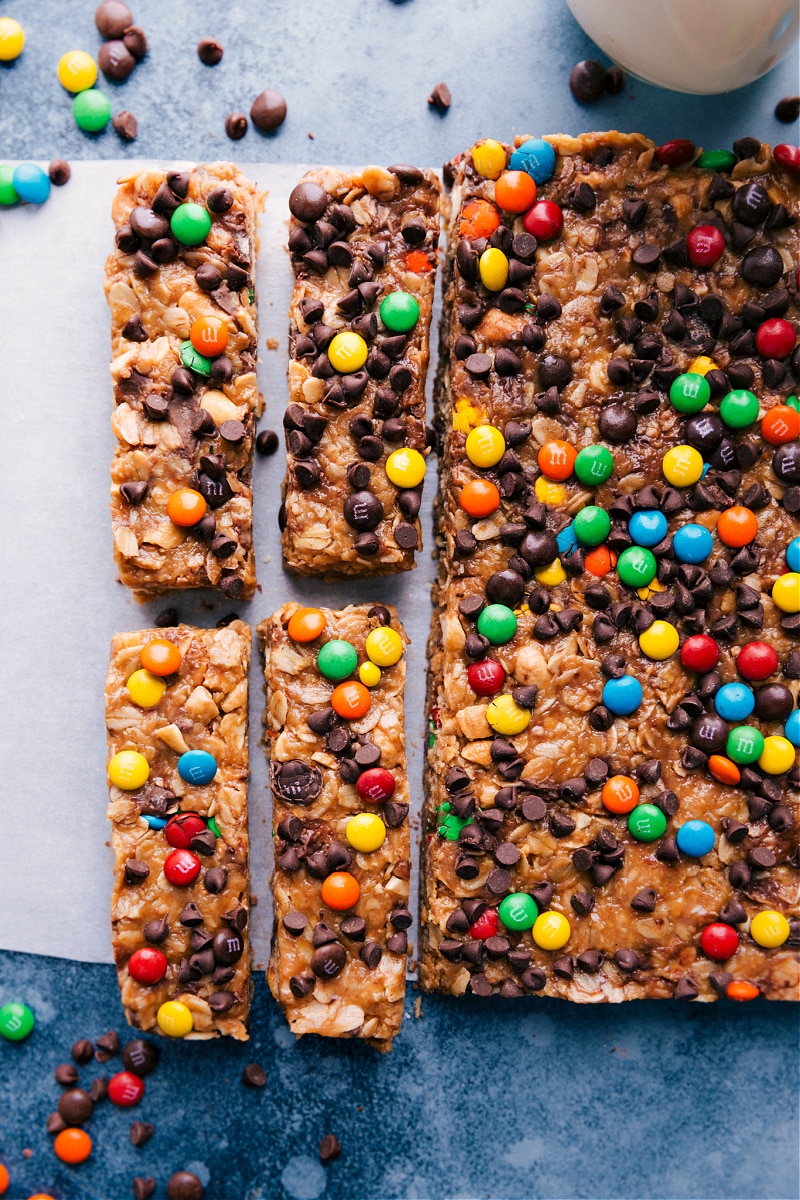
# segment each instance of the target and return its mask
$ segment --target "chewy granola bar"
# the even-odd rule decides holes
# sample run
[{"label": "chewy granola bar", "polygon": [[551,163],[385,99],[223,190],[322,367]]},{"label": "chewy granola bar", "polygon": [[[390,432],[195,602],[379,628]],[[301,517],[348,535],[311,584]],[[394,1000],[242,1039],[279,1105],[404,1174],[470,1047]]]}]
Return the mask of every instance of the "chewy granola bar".
[{"label": "chewy granola bar", "polygon": [[393,607],[354,605],[341,610],[304,609],[290,602],[257,627],[264,654],[267,689],[266,729],[273,800],[275,925],[268,980],[295,1034],[364,1038],[381,1051],[388,1050],[402,1020],[408,945],[410,848],[403,706],[406,637]]},{"label": "chewy granola bar", "polygon": [[281,518],[285,564],[300,574],[343,575],[386,574],[411,569],[422,539],[418,517],[426,456],[425,384],[429,354],[429,333],[439,239],[439,182],[434,173],[408,166],[372,167],[352,176],[326,167],[309,172],[290,194],[291,225],[289,246],[296,279],[290,310],[289,402],[284,418],[287,449],[287,469]]},{"label": "chewy granola bar", "polygon": [[216,163],[178,172],[149,169],[122,178],[112,206],[116,245],[106,264],[105,289],[111,312],[112,374],[115,402],[112,426],[118,442],[112,464],[111,510],[116,562],[121,580],[144,597],[182,588],[216,587],[231,599],[251,597],[255,586],[252,534],[251,478],[255,422],[263,407],[256,380],[257,336],[255,260],[258,244],[257,219],[264,197],[232,164]]},{"label": "chewy granola bar", "polygon": [[113,945],[122,999],[128,1021],[139,1029],[204,1040],[222,1033],[245,1041],[251,993],[248,923],[249,905],[247,805],[247,679],[251,642],[251,628],[237,619],[225,627],[206,631],[184,626],[120,633],[113,638],[106,691],[111,820],[115,873],[112,907]]},{"label": "chewy granola bar", "polygon": [[428,755],[423,863],[422,983],[428,990],[512,997],[533,991],[587,1003],[645,997],[798,999],[799,888],[797,701],[800,684],[800,577],[797,572],[800,496],[798,301],[798,154],[742,138],[731,151],[700,155],[688,141],[657,147],[642,135],[609,134],[522,140],[514,147],[483,141],[444,169],[451,190],[437,419],[441,442],[440,575],[430,650],[431,748]]}]

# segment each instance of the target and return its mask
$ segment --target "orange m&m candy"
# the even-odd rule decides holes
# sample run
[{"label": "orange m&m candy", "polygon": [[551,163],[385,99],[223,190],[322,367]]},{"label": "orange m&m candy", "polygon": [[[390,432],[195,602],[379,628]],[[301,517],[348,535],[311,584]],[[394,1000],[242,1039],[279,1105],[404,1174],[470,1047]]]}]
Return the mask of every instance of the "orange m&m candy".
[{"label": "orange m&m candy", "polygon": [[499,491],[495,484],[488,480],[472,480],[462,488],[459,495],[459,502],[463,510],[472,517],[481,518],[489,516],[499,508],[501,500]]},{"label": "orange m&m candy", "polygon": [[472,240],[479,238],[488,238],[500,226],[500,216],[498,210],[491,202],[478,198],[474,198],[467,201],[462,210],[459,226],[459,236]]},{"label": "orange m&m candy", "polygon": [[57,1135],[54,1144],[55,1154],[64,1162],[70,1164],[77,1164],[86,1160],[92,1152],[92,1142],[90,1137],[84,1130],[77,1128],[67,1128]]},{"label": "orange m&m candy", "polygon": [[594,576],[601,577],[609,573],[617,563],[617,554],[605,545],[601,545],[590,551],[586,556],[584,563],[585,569]]},{"label": "orange m&m candy", "polygon": [[735,980],[728,984],[726,994],[730,999],[740,1001],[749,1001],[757,998],[759,994],[759,990],[756,986],[749,982],[740,980]]},{"label": "orange m&m candy", "polygon": [[197,318],[193,323],[190,330],[190,339],[195,349],[201,354],[208,357],[213,357],[221,355],[227,347],[229,335],[227,322],[217,315],[209,314]]},{"label": "orange m&m candy", "polygon": [[8,1171],[4,1164],[0,1163],[0,1195],[4,1195],[7,1190],[10,1182],[10,1179]]},{"label": "orange m&m candy", "polygon": [[750,509],[740,505],[736,505],[723,511],[720,515],[717,526],[717,533],[721,541],[726,545],[732,547],[742,547],[752,542],[757,535],[759,526],[757,517]]},{"label": "orange m&m candy", "polygon": [[167,515],[177,525],[183,527],[190,527],[198,524],[205,514],[207,509],[206,501],[199,491],[189,488],[181,488],[170,495],[167,504]]},{"label": "orange m&m candy", "polygon": [[741,773],[738,767],[729,759],[720,755],[710,755],[708,762],[708,769],[711,775],[718,781],[722,783],[734,786],[740,782],[741,778]]},{"label": "orange m&m candy", "polygon": [[304,607],[297,610],[291,617],[288,623],[287,630],[288,635],[294,642],[305,643],[313,641],[325,630],[325,616],[319,608]]},{"label": "orange m&m candy", "polygon": [[543,475],[550,480],[559,481],[564,481],[572,475],[577,454],[576,448],[564,440],[555,440],[544,444],[538,452],[537,461]]},{"label": "orange m&m candy", "polygon": [[348,872],[341,871],[330,874],[323,882],[321,889],[322,900],[328,907],[338,911],[344,911],[355,906],[360,898],[360,886],[354,876]]},{"label": "orange m&m candy", "polygon": [[761,422],[761,433],[765,440],[772,445],[780,445],[800,437],[800,412],[787,405],[777,405],[767,411]]},{"label": "orange m&m candy", "polygon": [[348,720],[358,719],[364,716],[370,708],[371,701],[370,692],[364,684],[356,681],[345,681],[337,686],[331,695],[331,704],[335,712],[340,716]]},{"label": "orange m&m candy", "polygon": [[616,775],[607,780],[602,789],[601,797],[604,807],[615,814],[622,814],[630,812],[638,805],[640,790],[637,784],[632,778],[621,775]]},{"label": "orange m&m candy", "polygon": [[536,197],[536,185],[534,180],[526,171],[505,171],[498,179],[495,186],[495,198],[500,207],[506,211],[514,213],[520,213],[526,211],[533,203]]},{"label": "orange m&m candy", "polygon": [[433,265],[425,252],[421,250],[412,250],[407,253],[405,257],[405,264],[408,270],[416,274],[429,272],[433,269]]},{"label": "orange m&m candy", "polygon": [[140,655],[142,666],[152,674],[163,677],[172,674],[178,670],[182,661],[182,656],[180,651],[174,643],[165,639],[153,639],[143,646]]}]

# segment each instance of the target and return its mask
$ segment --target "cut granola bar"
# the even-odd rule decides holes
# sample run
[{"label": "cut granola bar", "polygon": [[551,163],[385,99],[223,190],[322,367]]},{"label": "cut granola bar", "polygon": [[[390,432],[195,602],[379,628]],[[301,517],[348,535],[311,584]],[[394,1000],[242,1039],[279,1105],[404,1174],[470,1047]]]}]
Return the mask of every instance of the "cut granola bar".
[{"label": "cut granola bar", "polygon": [[256,382],[257,326],[254,267],[258,244],[257,219],[264,198],[233,164],[216,163],[180,172],[136,171],[122,178],[112,206],[117,245],[106,264],[105,289],[111,312],[112,376],[116,406],[111,423],[118,442],[112,465],[111,509],[116,562],[122,581],[144,597],[182,588],[216,587],[232,599],[251,597],[254,589],[251,477],[255,423],[264,406]]},{"label": "cut granola bar", "polygon": [[273,799],[275,924],[268,980],[295,1034],[366,1038],[380,1050],[388,1050],[402,1020],[408,944],[410,853],[403,703],[406,637],[393,608],[381,605],[348,607],[342,610],[307,609],[290,602],[257,627],[264,655],[267,690],[266,727]]},{"label": "cut granola bar", "polygon": [[296,280],[290,310],[289,402],[284,419],[288,461],[281,515],[285,565],[301,574],[342,575],[386,574],[411,569],[422,539],[418,516],[426,453],[425,384],[429,354],[429,333],[439,238],[439,181],[433,173],[406,166],[370,167],[353,176],[328,168],[311,170],[290,194],[292,218],[289,243]]},{"label": "cut granola bar", "polygon": [[106,696],[112,838],[116,880],[112,898],[113,946],[123,1004],[128,1022],[138,1028],[203,1039],[223,1034],[245,1041],[251,993],[248,923],[249,905],[247,806],[247,679],[251,642],[251,628],[237,619],[221,629],[203,630],[182,626],[117,634],[112,641]]}]

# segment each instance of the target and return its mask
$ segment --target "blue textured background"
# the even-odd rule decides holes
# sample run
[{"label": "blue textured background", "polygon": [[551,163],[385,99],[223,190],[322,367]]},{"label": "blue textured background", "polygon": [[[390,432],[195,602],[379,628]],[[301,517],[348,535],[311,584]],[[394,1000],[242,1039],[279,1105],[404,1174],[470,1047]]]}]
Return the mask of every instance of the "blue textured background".
[{"label": "blue textured background", "polygon": [[[100,1107],[90,1125],[96,1153],[81,1169],[66,1169],[54,1159],[43,1123],[60,1094],[51,1072],[77,1038],[116,1028],[125,1039],[113,968],[6,953],[0,956],[0,1000],[27,999],[38,1015],[37,1031],[25,1044],[0,1043],[0,1154],[12,1173],[12,1200],[48,1189],[58,1199],[123,1200],[134,1174],[155,1175],[161,1198],[170,1172],[189,1166],[210,1179],[206,1194],[214,1200],[427,1200],[495,1198],[790,1200],[798,1195],[798,1015],[795,1006],[649,1004],[581,1009],[533,998],[511,1002],[425,998],[417,1021],[409,989],[405,1027],[391,1056],[380,1058],[361,1045],[305,1039],[296,1044],[258,977],[250,1044],[167,1045],[139,1111]],[[89,138],[74,127],[68,99],[55,80],[55,63],[66,49],[98,50],[92,0],[0,0],[0,13],[21,20],[29,42],[19,62],[0,69],[0,158],[230,157],[242,161],[324,162],[407,161],[436,165],[479,137],[603,128],[640,129],[659,140],[686,135],[709,149],[750,133],[773,142],[798,138],[771,115],[777,98],[800,91],[796,57],[751,87],[719,98],[680,97],[631,80],[620,96],[583,109],[570,98],[566,73],[593,48],[557,0],[326,0],[243,3],[135,0],[132,12],[149,36],[152,53],[125,84],[100,84],[112,96],[113,112],[128,107],[139,119],[140,139],[127,147],[111,131]],[[243,142],[228,142],[223,119],[269,85],[284,92],[290,112],[280,133],[266,138],[251,128]],[[201,36],[217,36],[227,53],[215,69],[200,65],[194,49]],[[323,1169],[315,1156],[319,1139],[330,1130],[344,1143],[343,1158]],[[133,1116],[154,1121],[157,1134],[144,1148],[133,1148],[126,1132]],[[428,110],[425,97],[444,78],[455,98],[446,117]],[[250,1060],[264,1064],[270,1080],[262,1092],[242,1088],[241,1069]],[[82,1083],[120,1066],[81,1068]]]}]

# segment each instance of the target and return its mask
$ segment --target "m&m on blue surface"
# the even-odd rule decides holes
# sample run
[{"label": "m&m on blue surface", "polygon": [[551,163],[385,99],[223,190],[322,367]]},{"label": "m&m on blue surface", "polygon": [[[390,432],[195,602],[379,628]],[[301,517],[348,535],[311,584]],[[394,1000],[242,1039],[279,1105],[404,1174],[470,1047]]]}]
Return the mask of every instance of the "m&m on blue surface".
[{"label": "m&m on blue surface", "polygon": [[605,683],[602,693],[602,703],[615,715],[628,715],[632,713],[640,706],[643,696],[642,686],[634,676],[624,675],[615,679],[610,679]]},{"label": "m&m on blue surface", "polygon": [[690,820],[680,827],[677,834],[677,843],[679,850],[690,857],[697,858],[702,857],[712,849],[715,843],[715,836],[713,828],[706,822],[701,820]]},{"label": "m&m on blue surface", "polygon": [[706,560],[712,552],[713,544],[713,538],[711,532],[702,525],[694,523],[689,523],[676,531],[673,538],[673,551],[678,561],[690,564],[698,564]]},{"label": "m&m on blue surface", "polygon": [[217,772],[217,761],[210,753],[200,750],[190,750],[179,757],[178,762],[178,770],[182,779],[196,786],[204,786],[213,780]]},{"label": "m&m on blue surface", "polygon": [[635,544],[647,547],[656,546],[667,534],[668,524],[666,516],[658,510],[647,510],[634,513],[628,521],[628,531]]},{"label": "m&m on blue surface", "polygon": [[714,696],[714,704],[717,714],[725,720],[737,722],[744,720],[753,712],[755,705],[755,697],[751,688],[739,682],[731,682],[720,687]]}]

